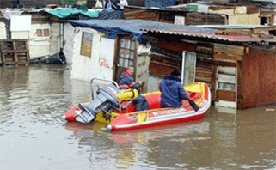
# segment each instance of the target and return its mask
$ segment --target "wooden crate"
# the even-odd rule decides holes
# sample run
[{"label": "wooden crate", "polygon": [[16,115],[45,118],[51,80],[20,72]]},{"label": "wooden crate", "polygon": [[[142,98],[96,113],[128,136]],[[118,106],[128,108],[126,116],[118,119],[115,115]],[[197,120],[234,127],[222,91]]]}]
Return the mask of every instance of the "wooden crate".
[{"label": "wooden crate", "polygon": [[23,39],[19,39],[14,40],[2,40],[0,41],[1,51],[1,56],[2,64],[27,64],[29,59],[29,55],[28,44],[27,40]]}]

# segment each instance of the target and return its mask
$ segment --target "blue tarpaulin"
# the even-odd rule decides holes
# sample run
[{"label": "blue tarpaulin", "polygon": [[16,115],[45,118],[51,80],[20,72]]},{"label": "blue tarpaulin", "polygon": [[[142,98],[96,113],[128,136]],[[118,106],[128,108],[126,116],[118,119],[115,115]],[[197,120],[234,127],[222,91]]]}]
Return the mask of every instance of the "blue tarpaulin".
[{"label": "blue tarpaulin", "polygon": [[146,42],[142,35],[142,34],[146,32],[141,30],[144,28],[153,28],[151,29],[157,28],[155,29],[161,28],[169,31],[186,32],[196,31],[199,32],[216,32],[216,30],[215,29],[203,28],[191,26],[185,26],[154,21],[138,20],[91,20],[87,21],[81,20],[72,20],[68,22],[74,27],[89,27],[94,29],[105,34],[105,37],[108,38],[115,39],[117,34],[132,34],[135,39],[137,39],[140,44],[145,44]]},{"label": "blue tarpaulin", "polygon": [[74,27],[89,27],[94,29],[100,32],[104,33],[106,38],[115,39],[117,34],[132,34],[135,39],[138,39],[138,42],[141,44],[145,44],[145,42],[146,40],[142,37],[143,31],[140,31],[139,23],[137,21],[127,20],[94,20],[84,21],[76,20],[72,20],[68,22]]}]

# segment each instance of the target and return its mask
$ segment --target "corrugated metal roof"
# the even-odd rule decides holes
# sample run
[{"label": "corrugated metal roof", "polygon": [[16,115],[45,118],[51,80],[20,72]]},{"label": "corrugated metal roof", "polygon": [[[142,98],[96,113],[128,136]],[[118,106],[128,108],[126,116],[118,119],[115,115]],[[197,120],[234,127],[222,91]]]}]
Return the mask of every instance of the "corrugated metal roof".
[{"label": "corrugated metal roof", "polygon": [[185,26],[154,21],[140,20],[92,20],[86,21],[70,21],[71,25],[75,27],[90,27],[104,33],[108,33],[110,37],[114,37],[118,34],[126,33],[135,35],[133,36],[138,39],[143,33],[154,33],[167,34],[185,36],[213,39],[236,42],[258,42],[263,41],[272,42],[276,42],[275,38],[272,39],[258,38],[242,35],[223,35],[217,34],[217,29],[208,28],[196,26]]},{"label": "corrugated metal roof", "polygon": [[134,38],[138,39],[139,43],[141,42],[142,34],[147,32],[142,29],[149,28],[155,28],[161,30],[169,31],[173,31],[175,33],[179,32],[182,33],[190,32],[195,33],[213,33],[218,31],[216,29],[204,28],[197,27],[191,26],[184,26],[155,21],[139,20],[81,20],[77,21],[73,20],[69,21],[72,26],[77,27],[89,27],[106,34],[107,39],[108,38],[115,38],[117,34],[131,34],[135,37]]},{"label": "corrugated metal roof", "polygon": [[275,28],[276,30],[276,26],[259,25],[195,25],[196,27],[213,28],[217,29],[220,28],[235,29],[243,29],[243,28],[247,29],[262,28]]},{"label": "corrugated metal roof", "polygon": [[187,31],[178,30],[172,29],[165,29],[155,28],[151,28],[147,27],[149,28],[142,28],[142,30],[147,32],[148,33],[159,33],[166,34],[177,35],[193,37],[204,38],[211,39],[228,41],[233,42],[259,42],[263,41],[270,42],[276,42],[276,37],[275,37],[271,39],[263,38],[253,37],[249,35],[225,35],[217,34],[213,32],[199,32],[191,30]]},{"label": "corrugated metal roof", "polygon": [[202,32],[208,33],[206,32],[217,32],[217,29],[206,28],[202,28],[193,26],[185,26],[167,23],[154,21],[142,20],[91,20],[87,21],[82,20],[84,21],[70,21],[70,22],[75,24],[72,26],[92,27],[90,28],[96,27],[107,28],[111,29],[114,28],[118,29],[119,28],[127,32],[132,32],[143,33],[145,32],[140,29],[145,28],[153,28],[165,30],[177,30],[180,32],[187,32],[191,31]]}]

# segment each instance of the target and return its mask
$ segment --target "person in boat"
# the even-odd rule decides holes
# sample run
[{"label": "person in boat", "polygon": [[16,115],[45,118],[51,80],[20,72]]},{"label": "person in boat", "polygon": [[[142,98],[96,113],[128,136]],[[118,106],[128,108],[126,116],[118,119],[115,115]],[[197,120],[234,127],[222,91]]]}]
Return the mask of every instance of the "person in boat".
[{"label": "person in boat", "polygon": [[187,93],[183,87],[181,83],[181,81],[180,77],[181,73],[177,70],[173,70],[169,76],[165,76],[161,83],[159,85],[159,89],[161,92],[161,103],[162,107],[180,107],[182,104],[182,100],[189,100]]},{"label": "person in boat", "polygon": [[132,76],[133,74],[133,67],[131,66],[129,66],[126,70],[122,72],[120,76],[120,81],[119,83],[120,89],[137,88],[136,89],[140,88],[140,87],[142,83],[140,82],[134,82],[134,80]]}]

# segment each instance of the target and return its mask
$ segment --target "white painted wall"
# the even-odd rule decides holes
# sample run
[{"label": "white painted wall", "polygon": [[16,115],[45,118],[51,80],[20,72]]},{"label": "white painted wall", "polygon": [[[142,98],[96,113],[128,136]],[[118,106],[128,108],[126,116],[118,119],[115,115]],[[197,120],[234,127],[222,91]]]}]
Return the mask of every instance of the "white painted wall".
[{"label": "white painted wall", "polygon": [[29,33],[29,31],[11,31],[11,39],[28,39]]},{"label": "white painted wall", "polygon": [[73,50],[74,45],[74,41],[75,33],[74,32],[75,28],[69,23],[65,23],[64,26],[64,52],[66,59],[67,64],[72,64]]},{"label": "white painted wall", "polygon": [[51,29],[50,45],[50,55],[52,55],[60,51],[61,44],[60,43],[60,25],[61,23],[54,22],[53,24],[52,22]]},{"label": "white painted wall", "polygon": [[[113,79],[113,66],[114,48],[115,40],[113,39],[108,39],[101,37],[101,35],[95,30],[91,28],[83,28],[79,27],[75,29],[80,31],[75,33],[74,44],[72,63],[71,78],[85,81],[89,81],[93,78],[98,78],[112,81]],[[91,58],[84,56],[80,55],[82,36],[82,34],[84,31],[89,33],[93,33],[93,40],[92,47]],[[107,64],[101,66],[99,61],[103,61]]]},{"label": "white painted wall", "polygon": [[21,16],[15,15],[11,15],[10,18],[10,23],[11,39],[28,39],[29,33],[31,29],[31,24],[32,16],[30,15],[19,15]]},{"label": "white painted wall", "polygon": [[4,22],[0,22],[0,39],[7,39],[7,32],[5,27],[5,23]]},{"label": "white painted wall", "polygon": [[[49,23],[43,23],[33,22],[30,26],[30,30],[29,31],[23,30],[21,31],[17,30],[11,31],[11,38],[14,39],[28,39],[29,51],[29,55],[31,59],[34,58],[49,56],[59,52],[61,46],[60,39],[60,23],[52,23],[52,25]],[[48,36],[39,36],[35,33],[37,29],[49,29],[50,31],[50,35]],[[6,32],[7,31],[4,32],[3,28],[1,29],[1,24],[0,26],[0,30],[2,30],[5,34]]]},{"label": "white painted wall", "polygon": [[[31,29],[29,35],[29,55],[31,59],[33,58],[37,58],[45,56],[49,56],[50,54],[50,36],[44,37],[38,37],[36,33],[36,30],[39,29],[45,29],[49,28],[51,31],[51,28],[50,23],[44,23],[42,24],[36,23],[31,25]],[[51,32],[50,30],[50,34],[51,36]]]}]

